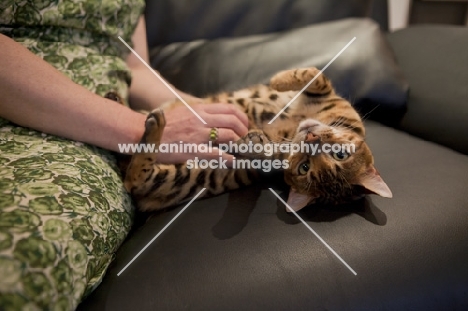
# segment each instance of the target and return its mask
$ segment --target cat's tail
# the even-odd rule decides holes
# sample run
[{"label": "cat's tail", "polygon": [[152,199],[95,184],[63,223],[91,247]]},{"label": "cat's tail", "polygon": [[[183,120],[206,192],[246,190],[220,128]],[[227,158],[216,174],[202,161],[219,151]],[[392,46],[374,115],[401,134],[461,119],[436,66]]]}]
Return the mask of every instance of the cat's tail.
[{"label": "cat's tail", "polygon": [[280,92],[291,91],[298,91],[306,87],[305,92],[311,95],[322,96],[333,95],[334,93],[333,87],[329,79],[324,76],[318,69],[314,67],[309,68],[288,70],[279,72],[272,77],[270,81],[270,87]]}]

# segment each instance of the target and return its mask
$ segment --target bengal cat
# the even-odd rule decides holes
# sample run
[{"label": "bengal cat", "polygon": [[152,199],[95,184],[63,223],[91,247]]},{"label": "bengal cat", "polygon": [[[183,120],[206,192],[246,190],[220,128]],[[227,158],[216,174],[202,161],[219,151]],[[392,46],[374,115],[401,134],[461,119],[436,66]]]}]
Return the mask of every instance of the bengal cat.
[{"label": "bengal cat", "polygon": [[[312,203],[320,202],[334,204],[343,203],[371,193],[390,198],[392,193],[375,168],[372,154],[364,139],[365,131],[361,118],[349,102],[336,94],[329,80],[322,73],[271,125],[267,123],[310,81],[320,72],[315,68],[281,71],[271,79],[269,86],[260,85],[234,92],[219,94],[207,99],[207,102],[227,102],[238,106],[247,114],[249,121],[249,134],[238,143],[251,141],[264,143],[277,142],[287,144],[304,142],[310,144],[334,144],[353,143],[356,151],[351,153],[342,150],[338,152],[309,154],[300,152],[284,154],[276,154],[272,157],[287,159],[289,164],[284,170],[285,181],[290,187],[287,204],[296,211]],[[212,196],[250,184],[258,177],[254,170],[244,169],[214,169],[188,168],[186,163],[171,165],[158,163],[157,153],[138,153],[133,156],[125,178],[125,187],[133,196],[140,210],[148,211],[161,209],[189,200],[204,188],[203,196]],[[145,132],[142,142],[159,144],[165,125],[163,110],[157,109],[148,115]],[[166,110],[183,103],[176,101],[163,108]]]}]

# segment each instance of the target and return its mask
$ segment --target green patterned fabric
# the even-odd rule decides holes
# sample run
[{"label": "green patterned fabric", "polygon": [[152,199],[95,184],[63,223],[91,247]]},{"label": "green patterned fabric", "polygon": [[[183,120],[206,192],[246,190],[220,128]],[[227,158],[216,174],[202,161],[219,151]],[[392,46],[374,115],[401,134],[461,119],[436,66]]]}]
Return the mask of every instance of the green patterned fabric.
[{"label": "green patterned fabric", "polygon": [[[132,224],[133,208],[130,198],[123,187],[114,156],[110,152],[83,143],[71,141],[18,126],[4,119],[0,119],[0,310],[73,310],[84,296],[93,290],[100,282],[118,247],[122,243]],[[2,0],[0,4],[0,32],[9,36],[52,65],[77,83],[102,96],[110,91],[116,92],[126,101],[131,75],[124,61],[128,53],[127,48],[119,41],[118,36],[129,42],[144,5],[143,0],[19,0]]]}]

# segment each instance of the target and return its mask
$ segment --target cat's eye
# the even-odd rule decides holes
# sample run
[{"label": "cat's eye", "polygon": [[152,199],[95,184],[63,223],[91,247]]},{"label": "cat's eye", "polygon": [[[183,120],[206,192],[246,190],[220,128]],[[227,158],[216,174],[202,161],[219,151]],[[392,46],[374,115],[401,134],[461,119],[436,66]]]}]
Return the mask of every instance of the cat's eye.
[{"label": "cat's eye", "polygon": [[302,175],[306,175],[309,170],[309,165],[306,161],[305,163],[302,163],[299,167],[299,174]]},{"label": "cat's eye", "polygon": [[347,159],[349,156],[349,154],[345,152],[339,151],[341,152],[337,152],[332,154],[334,159],[339,161],[343,161]]}]

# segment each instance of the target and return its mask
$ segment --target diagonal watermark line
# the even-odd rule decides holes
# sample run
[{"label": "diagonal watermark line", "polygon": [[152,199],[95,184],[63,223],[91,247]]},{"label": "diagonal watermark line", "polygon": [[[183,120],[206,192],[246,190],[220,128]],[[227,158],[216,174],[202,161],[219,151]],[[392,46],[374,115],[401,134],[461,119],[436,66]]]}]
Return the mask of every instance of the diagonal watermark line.
[{"label": "diagonal watermark line", "polygon": [[317,75],[293,97],[287,105],[283,107],[283,108],[274,118],[267,123],[270,124],[284,112],[297,98],[298,97],[312,84],[328,67],[330,65],[355,41],[356,37],[352,37],[354,38],[343,48],[340,51],[333,59],[329,61]]},{"label": "diagonal watermark line", "polygon": [[187,103],[167,82],[159,75],[155,72],[153,68],[147,64],[147,62],[140,57],[120,36],[118,36],[119,40],[123,42],[123,43],[140,61],[158,78],[175,96],[184,103],[187,108],[195,115],[196,115],[199,120],[204,124],[206,125],[207,124],[204,120],[199,114],[195,112],[193,108],[189,105]]},{"label": "diagonal watermark line", "polygon": [[304,221],[287,203],[271,188],[268,189],[288,208],[314,235],[340,260],[354,275],[357,275],[357,273],[339,256],[322,238]]},{"label": "diagonal watermark line", "polygon": [[166,225],[151,241],[147,243],[143,249],[116,275],[119,276],[138,258],[155,240],[173,223],[190,205],[202,194],[202,192],[207,188],[203,188],[195,197],[191,199],[184,208]]}]

